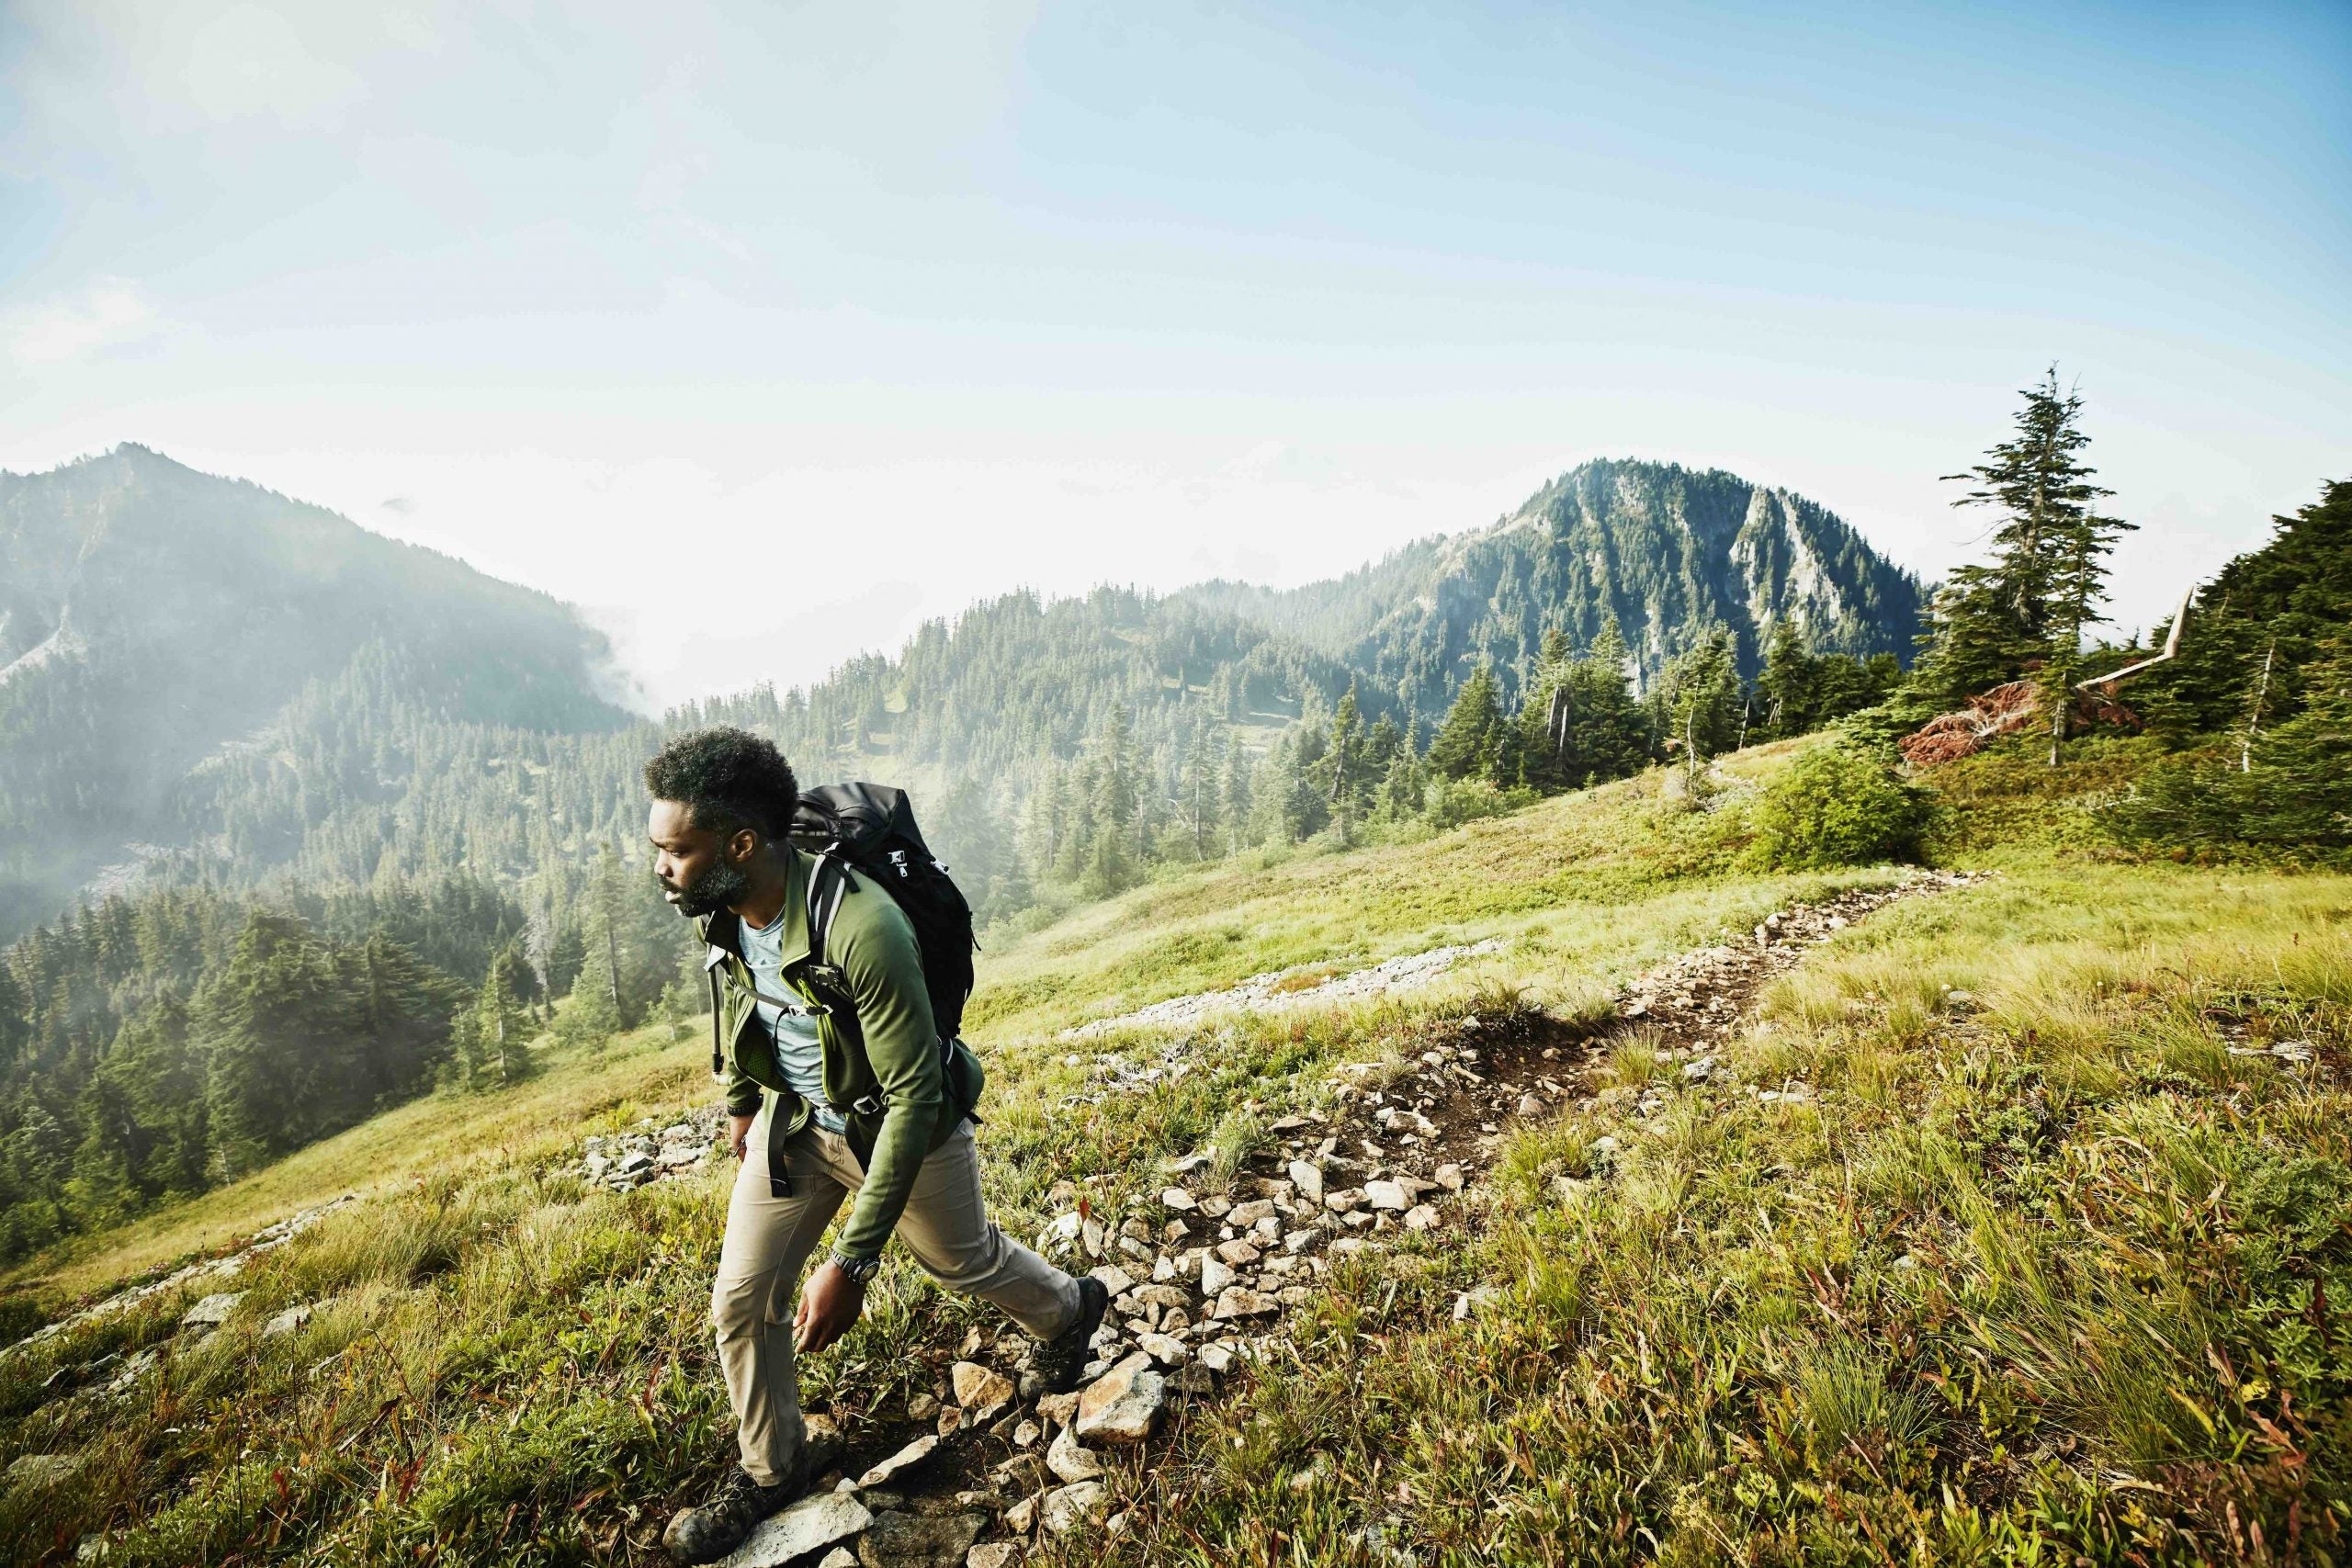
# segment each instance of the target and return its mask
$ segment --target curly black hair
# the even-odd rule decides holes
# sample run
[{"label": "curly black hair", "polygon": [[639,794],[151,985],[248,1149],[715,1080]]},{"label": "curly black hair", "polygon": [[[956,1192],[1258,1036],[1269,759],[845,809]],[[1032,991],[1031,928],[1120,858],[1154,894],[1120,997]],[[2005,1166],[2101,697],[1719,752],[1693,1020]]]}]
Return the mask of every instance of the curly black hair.
[{"label": "curly black hair", "polygon": [[716,727],[681,734],[670,739],[644,767],[644,784],[653,798],[685,804],[695,826],[728,837],[748,825],[770,839],[781,839],[788,829],[799,791],[795,771],[772,742],[738,727]]}]

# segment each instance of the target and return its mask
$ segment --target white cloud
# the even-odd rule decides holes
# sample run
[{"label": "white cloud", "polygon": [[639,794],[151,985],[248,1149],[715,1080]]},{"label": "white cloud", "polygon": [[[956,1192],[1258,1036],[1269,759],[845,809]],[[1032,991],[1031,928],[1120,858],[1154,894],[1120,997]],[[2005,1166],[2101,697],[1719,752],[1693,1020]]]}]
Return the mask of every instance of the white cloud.
[{"label": "white cloud", "polygon": [[23,366],[54,365],[80,359],[149,338],[163,331],[166,323],[138,287],[123,279],[101,277],[75,294],[62,296],[0,316],[0,338],[9,360]]}]

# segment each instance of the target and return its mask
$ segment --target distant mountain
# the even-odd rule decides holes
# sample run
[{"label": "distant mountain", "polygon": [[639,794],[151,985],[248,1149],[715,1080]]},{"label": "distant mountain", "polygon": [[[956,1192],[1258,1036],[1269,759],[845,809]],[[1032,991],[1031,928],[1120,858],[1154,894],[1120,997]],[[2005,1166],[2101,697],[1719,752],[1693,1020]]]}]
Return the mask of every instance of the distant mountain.
[{"label": "distant mountain", "polygon": [[[1551,626],[1584,647],[1612,614],[1648,676],[1716,625],[1729,628],[1747,663],[1776,619],[1793,615],[1818,649],[1907,652],[1920,589],[1819,505],[1724,474],[1630,461],[1584,464],[1489,527],[1420,542],[1350,574],[1294,591],[1211,582],[1166,597],[1107,588],[1068,601],[1012,593],[923,626],[896,656],[859,652],[822,681],[786,693],[765,688],[688,705],[660,725],[630,717],[596,695],[604,644],[566,605],[247,483],[201,475],[138,446],[39,476],[0,475],[0,941],[85,896],[141,883],[414,888],[428,899],[449,876],[478,878],[522,900],[543,945],[574,918],[567,906],[603,848],[639,839],[637,767],[669,726],[729,720],[773,734],[809,779],[876,776],[919,789],[933,840],[1017,906],[1085,787],[1084,767],[1115,713],[1138,775],[1138,853],[1163,833],[1184,779],[1234,746],[1262,760],[1295,719],[1329,713],[1352,683],[1366,719],[1419,720],[1424,737],[1480,659],[1514,692]],[[1040,789],[1052,798],[1043,818],[1024,806]],[[1034,864],[1014,869],[1016,827]]]},{"label": "distant mountain", "polygon": [[1490,660],[1509,682],[1532,661],[1546,629],[1555,625],[1585,647],[1611,615],[1649,677],[1715,626],[1733,632],[1744,671],[1752,673],[1772,625],[1792,616],[1816,651],[1908,654],[1923,602],[1920,583],[1880,556],[1849,525],[1820,505],[1783,489],[1764,488],[1721,470],[1694,471],[1671,463],[1588,461],[1539,491],[1515,512],[1482,530],[1419,542],[1346,576],[1284,592],[1217,581],[1186,591],[1190,600],[1256,621],[1363,671],[1371,683],[1425,713],[1441,707],[1477,660]]},{"label": "distant mountain", "polygon": [[387,697],[440,719],[560,731],[610,728],[627,717],[596,695],[596,669],[607,649],[569,607],[544,594],[493,580],[447,556],[372,535],[334,513],[244,482],[203,475],[138,446],[130,446],[40,475],[0,474],[0,938],[52,911],[101,866],[132,857],[136,844],[186,840],[176,799],[192,769],[258,741],[276,716],[309,691],[364,670]]}]

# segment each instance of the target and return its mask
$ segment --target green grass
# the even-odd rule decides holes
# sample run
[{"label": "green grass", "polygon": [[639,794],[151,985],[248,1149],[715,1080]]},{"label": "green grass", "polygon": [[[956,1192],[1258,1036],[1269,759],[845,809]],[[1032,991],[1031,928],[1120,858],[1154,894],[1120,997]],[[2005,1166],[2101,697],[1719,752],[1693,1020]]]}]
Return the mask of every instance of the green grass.
[{"label": "green grass", "polygon": [[[1467,1254],[1420,1256],[1333,1293],[1305,1335],[1298,1362],[1192,1425],[1134,1511],[1114,1562],[1350,1563],[1378,1560],[1348,1538],[1370,1528],[1425,1562],[2087,1562],[2342,1561],[2352,1504],[2352,880],[2231,877],[2082,865],[2013,871],[1982,890],[1886,910],[1777,987],[1732,1060],[1748,1087],[1799,1075],[1820,1088],[1812,1103],[1762,1105],[1742,1086],[1690,1091],[1645,1130],[1600,1107],[1520,1140],[1506,1160],[1484,1243]],[[2321,1063],[2296,1074],[2271,1058],[2231,1057],[2223,1041],[2311,1040]],[[1471,1280],[1501,1283],[1504,1294],[1468,1325],[1451,1321],[1451,1293]],[[1617,1082],[1645,1079],[1648,1057],[1630,1045],[1609,1064]],[[1598,1168],[1589,1150],[1604,1132],[1626,1147]],[[1564,1202],[1554,1176],[1600,1179]],[[1288,1484],[1318,1456],[1329,1483]]]},{"label": "green grass", "polygon": [[[1128,1529],[1063,1560],[1245,1563],[1489,1562],[2338,1561],[2344,1552],[2352,1250],[2344,1054],[2352,986],[2352,883],[2120,865],[2047,829],[2099,787],[2084,771],[1957,781],[1936,842],[2006,868],[1989,886],[1888,910],[1851,930],[1775,987],[1726,1084],[1684,1089],[1645,1036],[1616,1043],[1592,1086],[1675,1085],[1651,1131],[1617,1100],[1526,1133],[1508,1145],[1477,1226],[1437,1234],[1361,1265],[1299,1323],[1297,1356],[1188,1418],[1146,1473],[1118,1472]],[[649,1033],[501,1095],[410,1105],[220,1192],[107,1237],[57,1275],[76,1292],[141,1271],[368,1180],[379,1192],[248,1267],[236,1315],[119,1402],[42,1391],[51,1371],[162,1344],[187,1301],[159,1299],[0,1361],[0,1454],[66,1454],[80,1467],[59,1485],[0,1490],[0,1557],[39,1560],[104,1529],[114,1562],[650,1562],[665,1513],[722,1461],[728,1420],[704,1322],[726,1173],[615,1197],[549,1168],[583,1134],[708,1096],[701,1034],[681,1042]],[[1192,873],[1091,908],[985,954],[973,1028],[989,1068],[985,1175],[1007,1228],[1033,1235],[1054,1181],[1077,1177],[1108,1219],[1158,1190],[1159,1158],[1200,1147],[1227,1177],[1276,1114],[1316,1100],[1340,1063],[1402,1062],[1453,1019],[1533,1008],[1589,1021],[1624,975],[1883,870],[1762,876],[1744,870],[1747,801],[1791,751],[1785,745],[1726,761],[1721,809],[1691,811],[1649,776],[1412,843]],[[1063,1042],[1069,1025],[1296,964],[1346,968],[1438,944],[1492,939],[1501,949],[1402,998]],[[893,1259],[854,1334],[804,1368],[811,1402],[853,1416],[896,1411],[931,1375],[908,1351],[996,1321]],[[1142,1093],[1066,1106],[1104,1061],[1173,1051],[1187,1071]],[[2276,1037],[2312,1039],[2323,1059],[2298,1077],[2227,1047]],[[263,1339],[259,1325],[294,1302],[327,1303],[301,1334]],[[1812,1082],[1814,1100],[1761,1105],[1743,1085]],[[1500,1293],[1466,1324],[1451,1317],[1456,1293],[1489,1284]]]}]

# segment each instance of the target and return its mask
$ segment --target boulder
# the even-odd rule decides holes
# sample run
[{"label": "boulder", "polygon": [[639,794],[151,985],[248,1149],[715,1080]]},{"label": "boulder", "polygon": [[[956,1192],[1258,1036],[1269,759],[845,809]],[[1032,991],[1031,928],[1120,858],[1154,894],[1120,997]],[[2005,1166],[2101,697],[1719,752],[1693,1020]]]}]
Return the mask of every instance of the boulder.
[{"label": "boulder", "polygon": [[721,1568],[778,1568],[868,1529],[874,1517],[855,1495],[844,1493],[826,1493],[808,1496],[761,1522],[740,1548],[721,1561]]},{"label": "boulder", "polygon": [[1147,1354],[1139,1352],[1127,1357],[1088,1387],[1081,1395],[1072,1428],[1079,1438],[1122,1446],[1142,1443],[1157,1430],[1168,1399],[1164,1382]]}]

